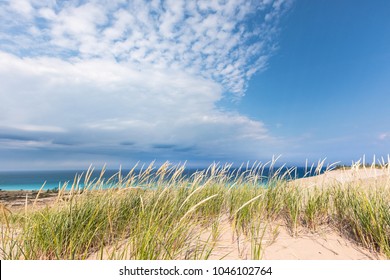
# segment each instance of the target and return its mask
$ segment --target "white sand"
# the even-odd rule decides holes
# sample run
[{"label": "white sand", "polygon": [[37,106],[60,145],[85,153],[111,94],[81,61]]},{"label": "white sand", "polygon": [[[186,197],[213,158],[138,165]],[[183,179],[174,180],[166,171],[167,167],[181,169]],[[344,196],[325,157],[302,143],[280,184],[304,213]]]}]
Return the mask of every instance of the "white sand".
[{"label": "white sand", "polygon": [[361,167],[362,168],[356,168],[341,170],[336,170],[328,171],[323,174],[316,176],[294,180],[293,183],[294,184],[305,187],[309,187],[338,186],[347,186],[352,184],[359,186],[377,186],[390,187],[390,169],[365,168]]},{"label": "white sand", "polygon": [[[352,242],[342,237],[334,231],[328,230],[321,233],[299,233],[296,237],[292,237],[288,232],[286,227],[280,226],[277,231],[277,237],[269,233],[265,235],[262,241],[262,245],[261,258],[267,260],[360,260],[383,259],[384,257],[358,246]],[[238,238],[233,235],[230,231],[226,231],[222,236],[220,241],[211,256],[211,259],[220,259],[222,256],[225,259],[252,259],[253,255],[250,241],[246,240],[242,237]]]},{"label": "white sand", "polygon": [[[319,233],[299,232],[296,237],[291,236],[286,227],[282,225],[272,224],[268,224],[262,240],[258,240],[259,245],[261,241],[261,254],[260,258],[264,260],[366,260],[385,259],[385,257],[377,254],[359,246],[341,236],[335,231],[328,228],[323,228]],[[253,254],[253,243],[244,235],[237,236],[227,218],[225,217],[220,225],[220,233],[209,259],[214,260],[247,260],[256,259]],[[125,255],[120,255],[120,258],[130,258],[130,252],[123,249],[127,247],[126,239],[122,244],[115,248],[111,246],[106,247],[103,253],[103,259],[107,259],[110,256],[116,258],[116,252],[126,252]],[[210,242],[211,229],[202,232],[200,242]],[[90,255],[88,259],[100,259],[100,252],[95,254]],[[185,259],[184,256],[178,259]]]}]

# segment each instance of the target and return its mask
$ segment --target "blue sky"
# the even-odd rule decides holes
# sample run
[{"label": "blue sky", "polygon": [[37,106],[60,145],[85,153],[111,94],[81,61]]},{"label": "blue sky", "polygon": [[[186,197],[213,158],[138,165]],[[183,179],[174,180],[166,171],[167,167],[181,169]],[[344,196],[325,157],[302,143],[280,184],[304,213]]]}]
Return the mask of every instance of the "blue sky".
[{"label": "blue sky", "polygon": [[275,155],[281,155],[280,162],[301,165],[307,160],[315,162],[326,157],[329,162],[341,161],[347,163],[358,160],[364,155],[368,158],[386,156],[390,151],[390,115],[388,109],[390,102],[390,3],[386,1],[351,1],[267,0],[259,1],[237,0],[215,1],[81,1],[26,0],[0,2],[0,169],[66,169],[85,168],[92,164],[98,167],[105,163],[112,168],[132,166],[136,162],[164,161],[181,162],[187,161],[190,166],[203,166],[215,161],[225,162],[268,161]]}]

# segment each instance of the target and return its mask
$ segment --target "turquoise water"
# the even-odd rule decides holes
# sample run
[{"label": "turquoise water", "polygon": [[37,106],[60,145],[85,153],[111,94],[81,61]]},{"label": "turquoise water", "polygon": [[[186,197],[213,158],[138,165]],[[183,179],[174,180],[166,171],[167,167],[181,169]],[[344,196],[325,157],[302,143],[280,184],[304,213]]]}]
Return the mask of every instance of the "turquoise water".
[{"label": "turquoise water", "polygon": [[38,190],[44,185],[44,190],[48,190],[57,189],[67,182],[70,184],[69,188],[70,188],[74,179],[76,174],[82,174],[82,171],[15,171],[11,172],[0,172],[0,190]]},{"label": "turquoise water", "polygon": [[[4,172],[0,171],[0,189],[5,191],[12,190],[39,190],[45,183],[44,190],[51,190],[61,188],[67,181],[70,189],[75,177],[74,176],[83,174],[83,171],[77,170],[64,170],[62,171],[20,171]],[[296,179],[305,176],[305,168],[297,168],[297,172],[295,172]],[[105,173],[104,178],[109,178],[117,173],[117,170],[107,170]],[[183,174],[185,176],[190,176],[198,170],[194,169],[186,169]],[[91,179],[94,179],[100,175],[100,170],[96,170],[92,175]],[[84,176],[81,178],[79,186],[83,187]],[[262,174],[266,177],[270,171],[266,169]],[[122,174],[127,174],[128,171],[124,170],[123,169]]]},{"label": "turquoise water", "polygon": [[[4,191],[8,191],[25,190],[39,190],[42,186],[44,184],[35,184],[29,183],[31,184],[16,184],[12,185],[8,184],[4,184],[0,185],[0,189]],[[59,188],[59,184],[55,184],[53,183],[51,184],[46,184],[43,189],[46,190],[50,190],[57,189]]]}]

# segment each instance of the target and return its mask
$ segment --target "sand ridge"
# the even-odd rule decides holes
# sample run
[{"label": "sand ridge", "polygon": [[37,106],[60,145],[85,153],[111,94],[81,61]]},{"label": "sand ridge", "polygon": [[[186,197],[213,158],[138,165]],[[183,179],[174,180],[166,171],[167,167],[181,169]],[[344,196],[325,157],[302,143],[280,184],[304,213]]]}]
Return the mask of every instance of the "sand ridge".
[{"label": "sand ridge", "polygon": [[368,187],[371,186],[377,186],[390,187],[390,168],[378,168],[354,167],[346,169],[341,169],[326,171],[322,174],[310,177],[303,178],[297,179],[292,181],[292,184],[303,187],[315,187],[338,186],[347,186],[353,184],[355,185]]}]

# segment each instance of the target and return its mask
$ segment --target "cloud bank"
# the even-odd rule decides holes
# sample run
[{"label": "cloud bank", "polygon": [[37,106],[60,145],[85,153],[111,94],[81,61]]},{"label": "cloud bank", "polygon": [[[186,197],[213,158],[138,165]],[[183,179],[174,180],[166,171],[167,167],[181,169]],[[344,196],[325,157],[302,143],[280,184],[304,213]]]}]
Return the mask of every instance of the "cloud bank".
[{"label": "cloud bank", "polygon": [[0,132],[1,153],[19,162],[21,153],[31,157],[40,155],[45,159],[66,155],[74,159],[82,157],[96,159],[100,156],[125,160],[129,157],[180,159],[250,159],[271,154],[270,147],[275,141],[263,123],[217,105],[222,98],[235,99],[243,97],[249,80],[254,73],[264,70],[277,45],[278,20],[290,6],[290,1],[91,1],[44,1],[27,0],[0,2]]}]

